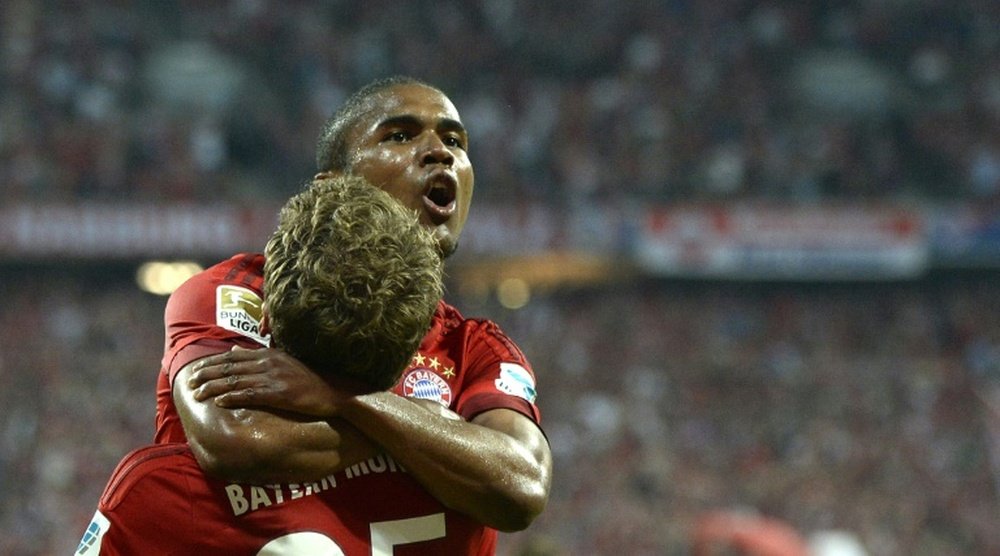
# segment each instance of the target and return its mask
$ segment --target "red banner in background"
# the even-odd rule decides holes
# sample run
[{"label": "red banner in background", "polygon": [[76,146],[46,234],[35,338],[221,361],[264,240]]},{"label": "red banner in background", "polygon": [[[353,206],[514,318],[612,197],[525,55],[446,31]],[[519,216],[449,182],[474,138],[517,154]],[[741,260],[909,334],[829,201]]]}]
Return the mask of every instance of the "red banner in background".
[{"label": "red banner in background", "polygon": [[929,251],[923,215],[919,212],[896,208],[840,207],[681,206],[668,208],[651,208],[644,214],[636,245],[636,257],[640,266],[656,274],[680,277],[709,277],[747,279],[786,279],[797,280],[910,278],[922,273],[929,264]]}]

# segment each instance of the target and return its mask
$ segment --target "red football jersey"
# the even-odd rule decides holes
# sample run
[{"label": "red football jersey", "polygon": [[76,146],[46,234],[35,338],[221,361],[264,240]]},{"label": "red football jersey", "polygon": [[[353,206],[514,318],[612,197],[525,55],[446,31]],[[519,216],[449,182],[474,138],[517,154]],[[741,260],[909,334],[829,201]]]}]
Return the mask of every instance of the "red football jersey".
[{"label": "red football jersey", "polygon": [[[508,408],[519,412],[538,422],[540,417],[535,401],[535,375],[520,349],[492,321],[464,318],[458,310],[442,301],[437,308],[431,327],[394,390],[398,395],[437,400],[467,420],[484,411],[497,408]],[[171,390],[174,376],[187,363],[208,355],[228,350],[234,345],[252,348],[270,345],[270,339],[261,326],[263,271],[264,257],[259,254],[240,254],[209,268],[189,280],[171,295],[165,311],[165,351],[157,386],[156,443],[186,441],[173,399]]]},{"label": "red football jersey", "polygon": [[[436,400],[468,420],[479,413],[496,408],[510,408],[538,422],[533,371],[516,345],[491,321],[464,318],[454,307],[440,302],[428,332],[394,390],[399,395]],[[165,314],[165,351],[157,388],[156,443],[187,441],[172,398],[172,384],[177,372],[190,361],[240,345],[250,348],[270,345],[270,339],[262,324],[263,255],[243,253],[214,266],[187,281],[170,297]],[[413,544],[413,554],[493,554],[497,532],[446,509],[406,473],[378,473],[364,480],[364,488],[342,488],[338,473],[336,501],[324,504],[322,513],[308,517],[315,526],[329,518],[330,536],[348,554],[358,554],[356,538],[366,538],[357,531],[369,531],[372,554],[406,554],[404,545],[392,553],[382,535],[388,527],[401,539],[426,536],[425,526],[439,532],[438,524],[443,518],[447,537]],[[263,535],[280,536],[288,525],[301,526],[284,515],[272,522],[262,519]],[[101,505],[111,507],[117,488],[112,484]],[[350,541],[337,538],[340,526],[350,532]],[[151,475],[168,477],[174,472],[163,470]],[[101,517],[99,513],[91,527],[98,531]],[[313,506],[328,498],[325,494],[310,502]],[[147,498],[141,493],[134,498],[159,501],[167,498]],[[184,475],[183,484],[200,484]],[[342,525],[347,520],[360,520],[347,527]],[[364,509],[356,515],[355,504]],[[286,552],[260,552],[277,555]],[[240,536],[251,532],[243,528]]]},{"label": "red football jersey", "polygon": [[393,556],[440,554],[489,555],[495,551],[495,533],[468,518],[446,510],[418,486],[398,463],[382,455],[313,483],[254,486],[211,480],[204,475],[186,444],[170,443],[141,448],[124,457],[111,477],[100,500],[99,507],[76,552],[78,556],[107,556],[143,554],[276,556],[310,554],[337,556]]}]

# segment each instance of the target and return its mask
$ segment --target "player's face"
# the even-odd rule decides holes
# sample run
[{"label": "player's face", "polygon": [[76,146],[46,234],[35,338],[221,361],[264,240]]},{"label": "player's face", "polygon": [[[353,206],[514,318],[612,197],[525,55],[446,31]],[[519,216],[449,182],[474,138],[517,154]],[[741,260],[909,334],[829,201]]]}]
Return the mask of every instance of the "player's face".
[{"label": "player's face", "polygon": [[449,99],[438,91],[419,85],[400,85],[379,93],[373,100],[372,107],[358,122],[350,133],[350,167],[352,172],[367,179],[419,213],[421,222],[433,229],[443,255],[448,256],[454,251],[467,218],[474,187],[474,173],[468,154],[468,135],[454,106]]}]

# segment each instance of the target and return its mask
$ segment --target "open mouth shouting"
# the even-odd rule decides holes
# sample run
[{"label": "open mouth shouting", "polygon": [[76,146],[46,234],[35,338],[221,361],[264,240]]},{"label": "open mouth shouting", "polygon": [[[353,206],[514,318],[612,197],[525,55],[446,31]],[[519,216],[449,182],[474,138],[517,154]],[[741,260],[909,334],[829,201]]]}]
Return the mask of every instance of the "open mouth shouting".
[{"label": "open mouth shouting", "polygon": [[440,224],[448,220],[457,209],[457,181],[451,173],[443,170],[437,170],[428,175],[423,192],[423,203],[432,221],[436,224]]}]

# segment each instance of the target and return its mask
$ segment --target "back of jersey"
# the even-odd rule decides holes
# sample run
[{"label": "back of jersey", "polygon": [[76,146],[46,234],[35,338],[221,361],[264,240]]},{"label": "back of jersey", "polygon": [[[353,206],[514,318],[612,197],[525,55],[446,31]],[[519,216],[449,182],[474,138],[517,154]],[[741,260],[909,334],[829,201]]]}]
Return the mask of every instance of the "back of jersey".
[{"label": "back of jersey", "polygon": [[258,486],[228,483],[206,479],[186,445],[168,444],[140,449],[123,459],[111,480],[77,554],[89,556],[144,553],[173,554],[288,556],[294,555],[395,556],[435,554],[491,556],[495,551],[497,532],[446,508],[429,495],[403,468],[387,456],[379,456],[313,483]]}]

